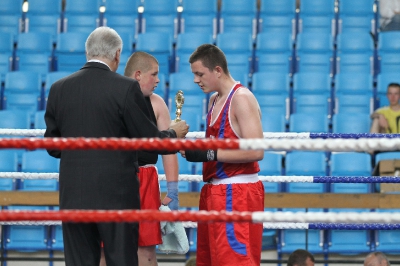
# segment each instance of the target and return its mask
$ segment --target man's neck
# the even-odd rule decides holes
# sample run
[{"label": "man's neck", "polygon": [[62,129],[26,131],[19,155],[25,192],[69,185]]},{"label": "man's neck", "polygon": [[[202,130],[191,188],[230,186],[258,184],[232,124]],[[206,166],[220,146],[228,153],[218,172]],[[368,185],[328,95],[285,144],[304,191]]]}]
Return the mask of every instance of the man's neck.
[{"label": "man's neck", "polygon": [[400,109],[400,104],[395,104],[397,105],[390,105],[390,109],[392,109],[394,111],[399,111]]}]

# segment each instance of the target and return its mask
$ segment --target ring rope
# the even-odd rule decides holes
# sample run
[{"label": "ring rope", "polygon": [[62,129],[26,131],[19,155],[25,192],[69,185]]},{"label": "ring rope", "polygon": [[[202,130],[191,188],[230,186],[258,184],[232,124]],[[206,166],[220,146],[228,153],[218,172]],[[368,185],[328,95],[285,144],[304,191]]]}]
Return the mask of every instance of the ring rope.
[{"label": "ring rope", "polygon": [[97,210],[71,210],[49,211],[12,211],[4,210],[0,212],[0,221],[52,221],[75,222],[87,223],[96,222],[127,222],[150,221],[171,221],[169,222],[182,221],[217,222],[254,222],[256,223],[271,222],[308,223],[351,223],[357,224],[374,223],[395,224],[400,223],[400,213],[355,212],[329,213],[323,212],[241,212],[234,211],[230,212],[222,211],[172,211],[136,210]]},{"label": "ring rope", "polygon": [[157,150],[161,149],[171,151],[191,149],[204,150],[221,148],[222,149],[261,150],[283,151],[298,150],[327,151],[352,151],[365,152],[374,150],[385,151],[393,151],[400,150],[400,138],[388,139],[383,138],[337,139],[287,139],[284,141],[277,141],[277,139],[197,139],[193,140],[189,139],[178,139],[140,138],[136,139],[120,138],[20,138],[2,138],[0,141],[0,148],[38,149],[79,150],[95,149],[102,150]]},{"label": "ring rope", "polygon": [[[279,182],[292,183],[400,183],[400,178],[395,176],[267,176],[259,175],[260,181],[267,182],[275,183]],[[17,172],[0,172],[0,178],[8,178],[31,179],[58,179],[60,173],[39,173]],[[179,174],[179,181],[203,182],[203,176],[201,175]],[[159,174],[159,181],[165,181],[166,177],[165,174]]]},{"label": "ring rope", "polygon": [[[399,138],[400,134],[371,133],[317,133],[303,132],[299,133],[295,132],[263,132],[264,138],[273,138],[296,139],[305,139],[312,138],[310,139],[321,138],[325,139],[328,138],[354,139],[365,138]],[[0,135],[23,136],[44,136],[45,129],[6,129],[2,128],[4,129],[0,129]],[[204,138],[206,132],[202,131],[198,131],[194,132],[188,132],[185,138]]]},{"label": "ring rope", "polygon": [[[263,222],[263,228],[268,229],[301,229],[305,230],[309,229],[320,230],[326,230],[330,229],[337,230],[396,230],[400,229],[400,224],[396,224],[368,223],[360,224],[338,223],[279,223],[275,223]],[[56,226],[61,225],[61,221],[12,221],[8,222],[0,222],[0,225],[9,225],[32,226]],[[197,228],[197,222],[182,222],[183,227],[188,228]]]}]

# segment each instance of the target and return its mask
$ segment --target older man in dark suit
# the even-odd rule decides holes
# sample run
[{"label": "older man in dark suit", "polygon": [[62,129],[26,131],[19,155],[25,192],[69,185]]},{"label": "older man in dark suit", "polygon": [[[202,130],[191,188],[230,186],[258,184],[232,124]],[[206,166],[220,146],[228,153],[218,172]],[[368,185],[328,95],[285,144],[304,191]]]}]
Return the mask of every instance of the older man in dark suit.
[{"label": "older man in dark suit", "polygon": [[[169,130],[159,131],[154,123],[149,120],[147,108],[138,82],[115,73],[119,65],[122,43],[120,36],[113,29],[106,27],[99,27],[90,34],[85,45],[88,62],[78,71],[69,76],[58,81],[52,85],[49,95],[45,117],[47,127],[45,137],[129,138],[154,137],[162,138],[173,137],[183,138],[188,131],[188,126],[184,121],[176,123],[172,122]],[[140,208],[137,158],[137,151],[81,150],[48,150],[50,155],[61,159],[60,168],[60,209],[130,210]],[[107,265],[112,266],[138,265],[137,251],[138,245],[138,223],[63,223],[63,230],[66,266],[98,266],[100,259],[100,242],[104,241],[104,248]]]}]

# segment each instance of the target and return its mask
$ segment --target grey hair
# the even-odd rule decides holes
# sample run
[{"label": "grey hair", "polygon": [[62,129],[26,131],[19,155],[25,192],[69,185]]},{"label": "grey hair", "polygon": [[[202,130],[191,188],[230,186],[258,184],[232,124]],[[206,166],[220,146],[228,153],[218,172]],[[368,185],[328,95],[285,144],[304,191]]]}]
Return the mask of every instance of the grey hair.
[{"label": "grey hair", "polygon": [[95,29],[89,36],[86,41],[85,46],[88,61],[94,58],[104,58],[111,61],[115,59],[116,53],[118,49],[122,50],[123,43],[121,38],[115,30],[111,28],[102,26]]}]

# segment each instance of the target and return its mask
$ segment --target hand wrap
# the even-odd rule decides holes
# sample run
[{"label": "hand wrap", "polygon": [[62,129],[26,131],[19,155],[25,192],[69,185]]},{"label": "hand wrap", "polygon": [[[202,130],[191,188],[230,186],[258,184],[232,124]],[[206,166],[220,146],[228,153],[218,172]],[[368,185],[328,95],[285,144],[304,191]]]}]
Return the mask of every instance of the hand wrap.
[{"label": "hand wrap", "polygon": [[178,181],[170,181],[172,182],[167,182],[167,194],[166,196],[173,200],[168,203],[168,207],[172,210],[178,210],[179,206],[178,189]]},{"label": "hand wrap", "polygon": [[186,149],[185,154],[187,161],[194,162],[200,162],[217,161],[217,150],[210,150],[212,149],[204,151],[202,150],[187,150]]}]

